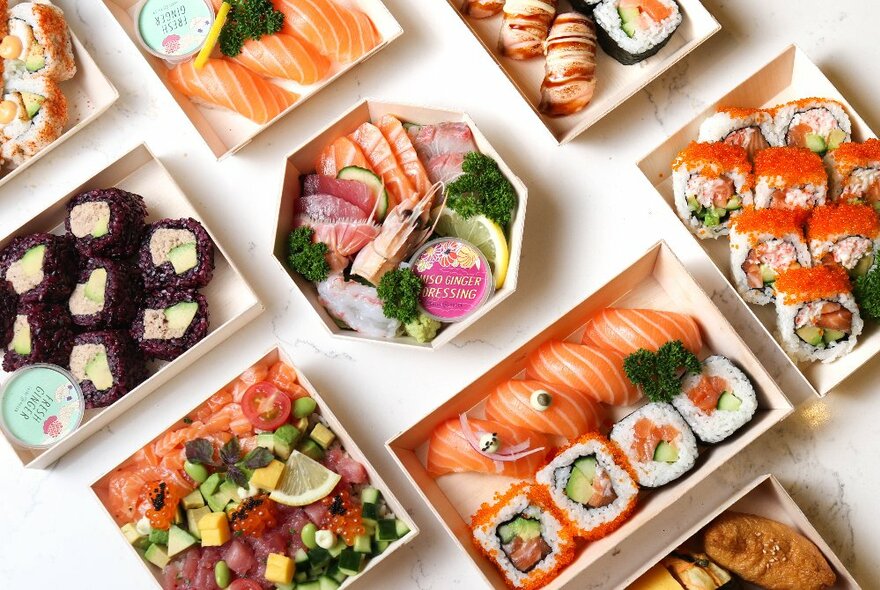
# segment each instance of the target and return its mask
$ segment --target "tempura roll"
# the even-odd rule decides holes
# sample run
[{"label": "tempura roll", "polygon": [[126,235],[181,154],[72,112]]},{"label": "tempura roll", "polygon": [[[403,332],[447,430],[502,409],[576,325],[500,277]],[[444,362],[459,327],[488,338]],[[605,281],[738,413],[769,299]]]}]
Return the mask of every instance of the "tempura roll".
[{"label": "tempura roll", "polygon": [[72,291],[77,267],[76,256],[70,240],[65,236],[58,236],[46,233],[38,233],[14,238],[7,247],[0,251],[0,278],[9,282],[22,302],[65,301]]},{"label": "tempura roll", "polygon": [[877,213],[873,208],[866,205],[855,205],[842,204],[835,206],[825,206],[814,209],[807,223],[807,238],[814,263],[840,264],[853,278],[866,275],[877,261],[880,232],[880,221]]},{"label": "tempura roll", "polygon": [[3,140],[0,149],[0,155],[7,166],[16,167],[24,163],[61,136],[69,120],[67,99],[54,80],[42,77],[35,78],[11,79],[6,83],[0,108],[0,124]]},{"label": "tempura roll", "polygon": [[95,408],[106,407],[122,397],[142,382],[146,377],[147,373],[145,364],[136,346],[127,333],[121,329],[89,332],[76,336],[73,342],[68,363],[71,373],[80,385],[84,395],[86,408]]},{"label": "tempura roll", "polygon": [[780,145],[806,148],[823,157],[826,152],[835,150],[842,144],[851,140],[851,121],[842,104],[834,100],[818,98],[808,98],[787,103],[776,108],[774,118],[774,128]]},{"label": "tempura roll", "polygon": [[758,153],[755,158],[754,174],[755,178],[754,207],[758,209],[773,208],[808,209],[825,204],[827,196],[827,175],[821,158],[806,148],[796,147],[771,147]]},{"label": "tempura roll", "polygon": [[49,363],[63,366],[67,365],[74,335],[70,318],[63,306],[55,303],[22,303],[17,309],[13,327],[13,335],[6,348],[3,358],[3,371],[11,372],[21,367],[38,363]]},{"label": "tempura roll", "polygon": [[164,219],[149,226],[142,241],[139,256],[139,265],[146,289],[152,291],[166,288],[179,289],[187,289],[204,287],[212,280],[214,266],[214,243],[204,228],[197,220],[190,218]]},{"label": "tempura roll", "polygon": [[76,284],[68,304],[74,324],[91,329],[117,327],[128,327],[136,315],[142,295],[142,286],[139,274],[122,262],[99,258],[89,258],[81,266]]},{"label": "tempura roll", "polygon": [[6,61],[6,69],[13,72],[16,77],[44,77],[60,82],[71,78],[77,73],[70,36],[63,12],[60,8],[49,3],[23,2],[13,6],[9,12],[6,32],[0,47],[0,54]]},{"label": "tempura roll", "polygon": [[140,241],[143,234],[147,212],[143,197],[117,188],[108,188],[79,193],[68,202],[65,223],[67,231],[74,239],[76,248],[85,256],[95,257],[126,258],[135,254],[140,245]]},{"label": "tempura roll", "polygon": [[195,345],[207,335],[209,323],[208,306],[207,300],[196,291],[186,291],[172,292],[164,291],[147,297],[138,312],[131,329],[131,334],[143,353],[152,358],[172,361]]}]

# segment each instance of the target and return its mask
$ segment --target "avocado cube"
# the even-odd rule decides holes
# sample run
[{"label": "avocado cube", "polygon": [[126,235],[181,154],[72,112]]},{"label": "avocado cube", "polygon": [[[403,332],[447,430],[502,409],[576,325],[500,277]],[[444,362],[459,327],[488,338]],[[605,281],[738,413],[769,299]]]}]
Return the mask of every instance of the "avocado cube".
[{"label": "avocado cube", "polygon": [[194,268],[198,265],[198,257],[196,245],[194,242],[177,245],[168,252],[168,260],[172,265],[176,274],[180,275]]},{"label": "avocado cube", "polygon": [[198,539],[201,539],[201,534],[198,525],[198,523],[204,515],[211,513],[211,508],[208,506],[202,506],[196,508],[187,510],[187,527],[190,533]]},{"label": "avocado cube", "polygon": [[317,423],[311,432],[310,437],[325,450],[332,444],[336,437],[334,433],[331,430],[321,423]]},{"label": "avocado cube", "polygon": [[303,454],[316,461],[320,462],[324,456],[324,450],[316,442],[311,439],[306,439],[299,444],[298,450]]},{"label": "avocado cube", "polygon": [[159,545],[153,544],[148,547],[144,555],[145,559],[151,563],[162,569],[166,567],[170,560],[170,558],[165,550]]},{"label": "avocado cube", "polygon": [[130,544],[134,545],[146,537],[140,534],[132,523],[128,523],[120,528],[122,532]]},{"label": "avocado cube", "polygon": [[26,318],[25,321],[21,322],[16,321],[14,325],[14,333],[10,346],[15,353],[24,356],[31,355],[31,333],[30,326]]},{"label": "avocado cube", "polygon": [[199,490],[195,490],[184,497],[182,502],[184,508],[188,510],[205,506],[205,502],[203,496]]},{"label": "avocado cube", "polygon": [[91,273],[84,287],[84,294],[85,298],[100,304],[104,304],[105,300],[105,295],[107,276],[107,270],[104,268],[96,268]]},{"label": "avocado cube", "polygon": [[106,353],[101,352],[97,354],[88,361],[85,366],[85,374],[88,380],[90,380],[94,386],[99,391],[105,391],[114,385],[114,380]]},{"label": "avocado cube", "polygon": [[198,303],[189,301],[182,301],[164,310],[164,315],[171,329],[179,331],[184,331],[188,329],[194,318],[198,310]]},{"label": "avocado cube", "polygon": [[349,576],[353,576],[359,574],[363,566],[364,560],[364,554],[355,551],[351,549],[346,549],[341,554],[339,558],[339,571]]},{"label": "avocado cube", "polygon": [[171,557],[178,554],[197,543],[197,539],[188,532],[175,525],[172,525],[168,533],[168,556]]},{"label": "avocado cube", "polygon": [[227,504],[228,504],[228,498],[218,490],[219,491],[205,497],[207,504],[211,511],[216,512],[224,512]]},{"label": "avocado cube", "polygon": [[215,493],[223,480],[223,476],[218,473],[213,473],[199,486],[199,490],[202,494],[204,498],[207,498]]},{"label": "avocado cube", "polygon": [[295,400],[293,410],[294,417],[297,419],[305,418],[311,415],[317,409],[317,403],[312,397],[302,397]]},{"label": "avocado cube", "polygon": [[257,435],[257,446],[265,448],[271,452],[274,452],[274,433],[261,433]]}]

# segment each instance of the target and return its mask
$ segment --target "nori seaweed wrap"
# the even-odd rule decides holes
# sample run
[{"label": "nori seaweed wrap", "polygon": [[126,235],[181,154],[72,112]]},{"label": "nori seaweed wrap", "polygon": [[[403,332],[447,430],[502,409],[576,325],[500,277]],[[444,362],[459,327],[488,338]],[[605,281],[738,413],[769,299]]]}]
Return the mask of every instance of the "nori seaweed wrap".
[{"label": "nori seaweed wrap", "polygon": [[620,7],[621,0],[603,0],[593,7],[593,15],[597,28],[597,37],[599,44],[608,55],[624,65],[634,65],[656,54],[665,47],[680,25],[683,18],[679,5],[675,0],[658,0],[661,12],[665,12],[660,20],[654,20],[654,14],[637,7]]},{"label": "nori seaweed wrap", "polygon": [[129,327],[136,314],[142,297],[142,287],[140,275],[125,263],[101,258],[93,258],[82,262],[77,282],[68,303],[73,322],[77,325],[91,329],[115,327]]},{"label": "nori seaweed wrap", "polygon": [[0,279],[6,279],[12,286],[21,301],[25,303],[38,302],[58,302],[66,300],[72,291],[77,267],[77,257],[71,241],[68,237],[44,233],[37,233],[14,238],[7,247],[0,252]]},{"label": "nori seaweed wrap", "polygon": [[11,285],[4,280],[0,280],[0,347],[5,347],[13,337],[13,325],[16,317],[17,297]]},{"label": "nori seaweed wrap", "polygon": [[172,361],[185,352],[205,337],[208,331],[209,323],[208,304],[204,296],[195,291],[185,291],[173,292],[165,290],[147,297],[131,328],[131,334],[143,353],[150,357],[168,361]]},{"label": "nori seaweed wrap", "polygon": [[588,16],[592,15],[595,8],[602,0],[570,0],[573,9],[584,14]]},{"label": "nori seaweed wrap", "polygon": [[146,289],[150,292],[168,288],[175,289],[192,289],[206,286],[212,279],[214,267],[214,244],[204,228],[197,220],[191,218],[163,219],[149,226],[142,241],[138,261]]},{"label": "nori seaweed wrap", "polygon": [[74,336],[71,319],[63,305],[52,303],[24,303],[19,306],[13,327],[13,335],[4,352],[2,367],[4,371],[11,372],[21,367],[38,363],[49,363],[61,366],[67,366]]},{"label": "nori seaweed wrap", "polygon": [[147,212],[143,198],[139,195],[114,188],[108,188],[81,193],[70,200],[67,207],[65,226],[69,234],[74,238],[76,249],[86,256],[96,257],[122,258],[132,256],[136,252],[143,234]]},{"label": "nori seaweed wrap", "polygon": [[140,352],[128,333],[122,330],[106,330],[80,334],[74,339],[69,361],[70,371],[82,389],[87,409],[105,407],[115,402],[137,386],[147,377],[147,369]]}]

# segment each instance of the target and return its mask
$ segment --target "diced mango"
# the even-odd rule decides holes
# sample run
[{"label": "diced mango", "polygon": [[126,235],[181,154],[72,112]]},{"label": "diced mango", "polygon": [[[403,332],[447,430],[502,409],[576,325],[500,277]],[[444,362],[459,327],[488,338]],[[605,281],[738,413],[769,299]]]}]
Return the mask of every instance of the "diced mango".
[{"label": "diced mango", "polygon": [[276,490],[285,466],[281,461],[274,460],[265,467],[254,470],[250,480],[250,483],[258,488],[271,491]]},{"label": "diced mango", "polygon": [[268,581],[278,584],[290,584],[295,573],[295,562],[285,555],[274,553],[270,553],[267,559],[265,577]]},{"label": "diced mango", "polygon": [[198,526],[201,537],[203,547],[212,546],[220,546],[230,540],[231,536],[227,515],[223,512],[212,512],[202,517],[199,521]]},{"label": "diced mango", "polygon": [[231,535],[229,529],[223,530],[208,529],[200,531],[201,533],[201,543],[202,547],[222,546],[231,539]]}]

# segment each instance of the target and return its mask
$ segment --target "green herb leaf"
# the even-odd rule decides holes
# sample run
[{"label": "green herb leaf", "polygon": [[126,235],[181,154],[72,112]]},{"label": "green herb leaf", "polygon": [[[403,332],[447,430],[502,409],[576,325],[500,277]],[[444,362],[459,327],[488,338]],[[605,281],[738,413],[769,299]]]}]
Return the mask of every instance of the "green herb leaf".
[{"label": "green herb leaf", "polygon": [[227,465],[232,465],[239,461],[241,457],[241,449],[239,441],[237,437],[233,436],[230,440],[221,447],[220,452],[220,457],[222,462]]},{"label": "green herb leaf", "polygon": [[641,348],[624,359],[624,370],[630,381],[641,388],[646,397],[653,402],[669,402],[682,391],[681,384],[681,374],[699,374],[703,369],[697,357],[683,345],[681,341],[676,340],[663,344],[656,353]]},{"label": "green herb leaf", "polygon": [[419,297],[422,287],[422,280],[408,267],[387,272],[381,279],[377,291],[379,297],[383,303],[383,312],[386,317],[396,319],[405,324],[415,321],[419,316]]},{"label": "green herb leaf", "polygon": [[214,448],[212,444],[209,440],[202,438],[197,438],[185,443],[185,449],[186,457],[188,461],[195,464],[212,465],[217,465],[213,458],[214,454]]},{"label": "green herb leaf", "polygon": [[248,488],[248,478],[242,469],[235,465],[230,465],[227,470],[226,474],[226,478],[234,482],[238,486],[244,488]]},{"label": "green herb leaf", "polygon": [[262,36],[276,33],[281,30],[284,20],[284,14],[276,9],[270,0],[227,0],[232,6],[219,37],[219,43],[221,51],[225,56],[234,57],[239,55],[245,42],[250,39],[259,40]]},{"label": "green herb leaf", "polygon": [[328,251],[327,245],[323,243],[312,243],[314,231],[311,227],[302,226],[291,232],[288,238],[288,263],[292,269],[311,282],[320,282],[326,279],[330,272],[330,268],[325,257]]},{"label": "green herb leaf", "polygon": [[265,467],[274,460],[274,455],[267,449],[263,447],[256,447],[246,455],[241,462],[243,466],[251,470]]},{"label": "green herb leaf", "polygon": [[855,279],[853,292],[861,311],[862,315],[870,318],[874,320],[880,320],[880,265],[875,264],[868,273]]},{"label": "green herb leaf", "polygon": [[513,211],[517,204],[517,196],[514,188],[493,159],[478,152],[471,152],[465,155],[462,167],[464,174],[447,186],[447,205],[463,217],[467,218],[481,214],[505,227],[509,224]]}]

